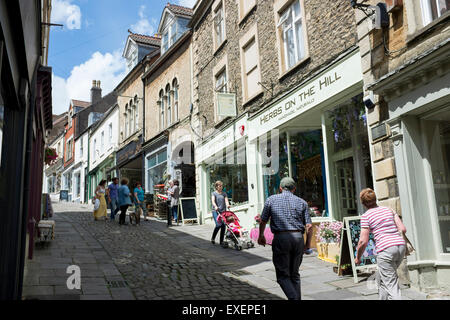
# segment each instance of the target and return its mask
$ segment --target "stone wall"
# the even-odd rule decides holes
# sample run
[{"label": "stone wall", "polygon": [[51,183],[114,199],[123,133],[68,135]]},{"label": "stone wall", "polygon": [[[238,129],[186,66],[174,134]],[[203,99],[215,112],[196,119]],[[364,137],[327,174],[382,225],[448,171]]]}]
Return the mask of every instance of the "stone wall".
[{"label": "stone wall", "polygon": [[[142,133],[143,121],[143,83],[141,78],[143,74],[143,68],[139,65],[137,70],[133,73],[128,74],[124,83],[120,87],[118,94],[117,102],[119,106],[119,149],[123,147],[131,141],[135,139]],[[128,136],[125,133],[125,119],[124,115],[125,111],[125,107],[136,95],[138,98],[138,129],[135,133]]]},{"label": "stone wall", "polygon": [[[309,52],[310,58],[287,74],[281,77],[279,63],[278,43],[276,33],[276,16],[273,6],[273,1],[258,1],[256,6],[248,16],[239,23],[237,0],[224,0],[226,27],[226,42],[215,52],[213,47],[213,16],[211,7],[194,30],[193,42],[194,102],[196,109],[207,118],[201,119],[204,136],[208,136],[216,127],[220,127],[221,123],[217,124],[214,120],[214,94],[213,71],[216,64],[226,55],[228,63],[229,90],[237,93],[237,103],[238,115],[250,110],[255,111],[265,106],[275,98],[301,82],[312,73],[350,47],[356,45],[356,29],[354,13],[347,1],[320,0],[304,1]],[[242,100],[241,64],[239,40],[256,23],[257,25],[261,80],[266,89],[264,93],[249,103],[243,105]],[[270,91],[273,84],[273,93]]]},{"label": "stone wall", "polygon": [[[146,102],[145,137],[146,141],[150,140],[161,132],[159,123],[160,121],[160,107],[158,103],[159,99],[159,94],[161,90],[165,90],[166,85],[169,84],[172,90],[172,81],[176,78],[178,82],[178,120],[181,121],[189,116],[191,101],[191,84],[190,39],[186,39],[182,46],[179,48],[151,74],[146,79],[145,98]],[[172,126],[176,128],[177,124],[174,120],[174,116],[172,116]],[[164,129],[167,129],[167,114],[165,118],[166,125]],[[173,101],[172,106],[173,109]]]}]

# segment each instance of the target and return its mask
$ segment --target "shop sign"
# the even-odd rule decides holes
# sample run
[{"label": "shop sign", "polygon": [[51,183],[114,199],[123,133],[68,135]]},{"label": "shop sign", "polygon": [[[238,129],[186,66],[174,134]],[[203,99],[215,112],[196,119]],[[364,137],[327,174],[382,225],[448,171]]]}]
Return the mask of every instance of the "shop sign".
[{"label": "shop sign", "polygon": [[249,120],[249,139],[252,140],[267,132],[296,117],[363,80],[362,76],[359,50],[354,53],[354,54],[333,68],[322,73],[304,85],[295,90],[288,96],[284,98],[266,111]]},{"label": "shop sign", "polygon": [[141,151],[141,144],[139,144],[134,141],[130,143],[122,149],[117,152],[116,158],[117,164],[121,164],[122,162],[126,161]]},{"label": "shop sign", "polygon": [[236,117],[237,113],[236,112],[236,95],[233,93],[216,93],[217,102],[218,110],[218,116],[222,116],[226,117],[228,116],[232,117]]}]

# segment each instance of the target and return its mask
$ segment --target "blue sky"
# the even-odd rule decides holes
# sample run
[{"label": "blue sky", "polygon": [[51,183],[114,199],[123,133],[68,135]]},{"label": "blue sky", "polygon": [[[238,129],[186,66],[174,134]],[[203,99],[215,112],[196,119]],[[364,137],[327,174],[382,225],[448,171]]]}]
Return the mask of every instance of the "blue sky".
[{"label": "blue sky", "polygon": [[126,67],[123,58],[121,57],[128,34],[127,30],[131,28],[133,32],[152,35],[156,33],[162,12],[167,2],[191,7],[195,4],[195,0],[69,0],[52,0],[52,23],[64,24],[64,28],[58,27],[52,27],[50,36],[49,55],[48,63],[53,69],[53,114],[61,114],[68,109],[70,99],[75,99],[89,101],[92,80],[100,80],[104,96],[113,90],[126,74]]}]

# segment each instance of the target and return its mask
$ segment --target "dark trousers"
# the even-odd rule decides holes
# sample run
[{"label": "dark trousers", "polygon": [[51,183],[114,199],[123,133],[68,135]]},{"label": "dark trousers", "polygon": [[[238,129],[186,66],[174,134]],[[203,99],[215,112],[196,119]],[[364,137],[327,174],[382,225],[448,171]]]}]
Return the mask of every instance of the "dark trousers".
[{"label": "dark trousers", "polygon": [[220,225],[217,221],[217,218],[219,214],[215,211],[213,211],[213,215],[216,226],[213,232],[212,239],[210,240],[215,240],[216,237],[219,230],[220,230],[220,245],[223,242],[225,233],[225,224],[222,222]]},{"label": "dark trousers", "polygon": [[122,205],[124,206],[120,206],[121,214],[120,212],[119,220],[119,224],[124,224],[125,222],[126,213],[129,206],[130,205]]},{"label": "dark trousers", "polygon": [[303,232],[286,232],[284,233],[279,233],[275,234],[272,244],[273,257],[273,261],[276,271],[276,275],[277,281],[285,294],[289,300],[301,300],[300,276],[299,271],[303,256],[304,246]]}]

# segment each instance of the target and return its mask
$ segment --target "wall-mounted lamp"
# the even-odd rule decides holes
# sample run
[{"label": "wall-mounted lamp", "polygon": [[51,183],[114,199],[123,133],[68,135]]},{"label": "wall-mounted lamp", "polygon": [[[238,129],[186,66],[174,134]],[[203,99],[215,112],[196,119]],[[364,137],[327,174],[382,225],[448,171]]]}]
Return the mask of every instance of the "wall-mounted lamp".
[{"label": "wall-mounted lamp", "polygon": [[371,91],[365,96],[364,96],[363,100],[364,104],[367,108],[369,110],[373,109],[375,106],[374,100],[374,96],[372,91]]},{"label": "wall-mounted lamp", "polygon": [[362,3],[358,3],[357,0],[350,0],[350,4],[353,9],[358,9],[364,12],[366,16],[372,19],[375,29],[381,29],[385,28],[389,26],[389,16],[387,12],[387,7],[385,3],[381,2],[374,6]]}]

